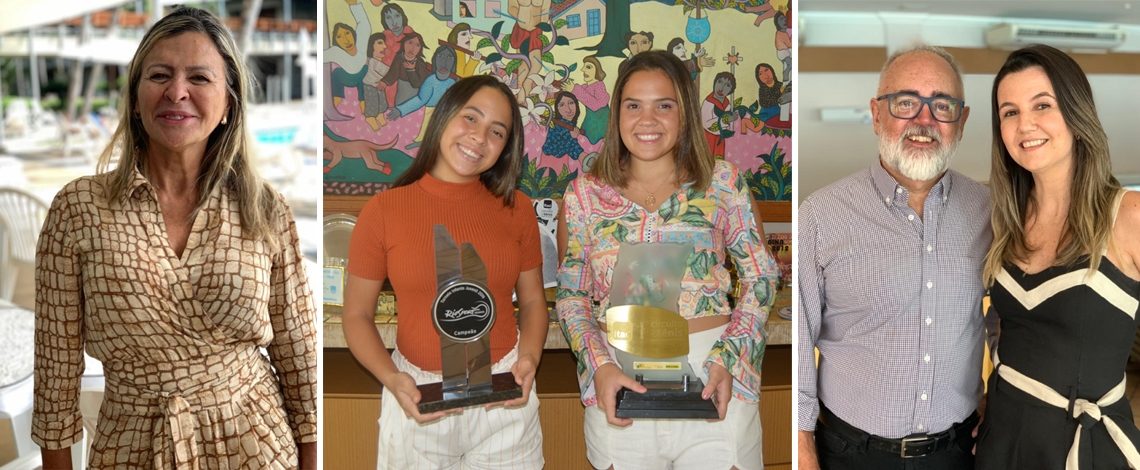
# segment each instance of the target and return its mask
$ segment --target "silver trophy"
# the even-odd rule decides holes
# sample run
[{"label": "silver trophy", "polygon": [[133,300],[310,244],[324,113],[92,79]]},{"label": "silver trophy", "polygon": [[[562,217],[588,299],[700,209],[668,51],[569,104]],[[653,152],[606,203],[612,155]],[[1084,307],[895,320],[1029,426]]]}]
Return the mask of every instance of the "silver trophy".
[{"label": "silver trophy", "polygon": [[466,242],[459,248],[443,225],[434,225],[434,238],[437,286],[437,293],[432,310],[433,322],[440,337],[443,382],[420,385],[421,399],[418,405],[420,414],[501,401],[521,397],[523,392],[516,382],[512,373],[492,374],[489,333],[495,321],[496,307],[493,297],[486,286],[487,275],[485,266],[472,245]]}]

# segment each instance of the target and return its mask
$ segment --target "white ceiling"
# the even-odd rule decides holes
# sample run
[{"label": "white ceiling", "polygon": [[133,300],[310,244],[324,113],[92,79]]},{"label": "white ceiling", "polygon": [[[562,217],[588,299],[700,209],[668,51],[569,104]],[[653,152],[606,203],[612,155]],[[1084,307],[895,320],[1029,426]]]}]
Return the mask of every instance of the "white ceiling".
[{"label": "white ceiling", "polygon": [[[799,5],[800,47],[815,45],[833,47],[847,45],[886,47],[890,51],[917,41],[950,47],[985,47],[980,32],[994,24],[1008,21],[1053,22],[1057,20],[1097,22],[1110,21],[1128,33],[1128,42],[1121,48],[1128,52],[1140,51],[1140,2],[1112,1],[990,1],[800,0]],[[795,81],[797,190],[799,199],[835,180],[874,163],[877,158],[877,141],[869,124],[858,122],[823,122],[820,117],[822,109],[855,112],[865,111],[877,87],[878,73],[799,73]],[[1114,171],[1129,183],[1140,183],[1140,160],[1135,149],[1140,149],[1140,75],[1091,75],[1090,79],[1098,111],[1109,138]],[[965,98],[971,110],[962,142],[951,166],[977,180],[988,180],[991,154],[990,93],[994,71],[967,70]],[[965,16],[964,13],[992,15],[987,17]]]},{"label": "white ceiling", "polygon": [[1009,18],[1035,18],[1055,20],[1098,22],[1140,25],[1140,1],[1108,0],[905,0],[799,0],[798,12],[820,11],[873,13],[884,12],[979,16]]}]

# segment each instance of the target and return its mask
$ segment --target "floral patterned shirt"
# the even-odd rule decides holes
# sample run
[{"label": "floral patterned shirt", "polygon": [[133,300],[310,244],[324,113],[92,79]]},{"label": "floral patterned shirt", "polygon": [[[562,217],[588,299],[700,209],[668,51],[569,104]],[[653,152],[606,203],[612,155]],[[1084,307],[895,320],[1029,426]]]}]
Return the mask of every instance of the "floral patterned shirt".
[{"label": "floral patterned shirt", "polygon": [[[720,364],[733,376],[734,397],[754,403],[759,399],[760,372],[767,336],[764,326],[773,301],[778,274],[777,264],[764,248],[757,231],[747,185],[735,166],[725,161],[717,161],[708,189],[699,192],[688,182],[652,212],[628,200],[618,190],[589,175],[574,180],[566,193],[564,201],[568,240],[567,250],[558,274],[559,285],[557,311],[562,328],[578,360],[578,373],[583,403],[588,406],[596,404],[592,375],[602,365],[613,362],[606,347],[606,337],[599,327],[609,306],[611,277],[621,243],[691,243],[695,248],[681,282],[679,312],[685,319],[730,314],[730,324],[709,352],[705,365]],[[734,262],[741,285],[735,307],[730,307],[727,296],[732,286],[731,276],[725,266],[726,254]]]}]

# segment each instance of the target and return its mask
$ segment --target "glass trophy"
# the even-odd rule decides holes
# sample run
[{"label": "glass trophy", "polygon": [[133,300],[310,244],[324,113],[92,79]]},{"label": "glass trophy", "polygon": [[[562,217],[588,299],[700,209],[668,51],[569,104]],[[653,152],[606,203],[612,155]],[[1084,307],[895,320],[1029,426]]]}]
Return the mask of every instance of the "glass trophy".
[{"label": "glass trophy", "polygon": [[420,414],[501,401],[521,397],[523,392],[511,372],[492,374],[489,333],[495,321],[496,307],[494,299],[486,286],[487,278],[485,266],[472,245],[465,242],[460,248],[443,225],[434,225],[434,238],[437,290],[431,313],[435,327],[440,337],[442,364],[442,382],[418,385],[421,397],[418,407]]},{"label": "glass trophy", "polygon": [[672,243],[622,244],[612,274],[610,305],[606,312],[607,341],[614,349],[617,361],[625,374],[633,378],[647,388],[646,394],[623,388],[617,395],[616,417],[625,418],[718,419],[719,415],[714,403],[701,397],[704,385],[688,363],[689,343],[688,322],[677,313],[681,281],[694,250],[692,245]]}]

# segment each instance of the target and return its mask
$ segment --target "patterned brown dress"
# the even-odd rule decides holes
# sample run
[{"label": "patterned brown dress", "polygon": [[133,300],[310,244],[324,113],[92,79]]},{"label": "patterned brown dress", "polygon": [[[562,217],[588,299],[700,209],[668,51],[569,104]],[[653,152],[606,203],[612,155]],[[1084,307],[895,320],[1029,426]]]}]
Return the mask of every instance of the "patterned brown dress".
[{"label": "patterned brown dress", "polygon": [[64,449],[81,438],[82,425],[78,402],[84,350],[104,363],[106,389],[89,461],[91,468],[296,468],[296,443],[316,442],[316,373],[315,316],[291,213],[278,194],[279,209],[272,219],[280,247],[273,251],[268,244],[243,238],[237,204],[225,189],[216,190],[197,214],[181,259],[170,247],[153,187],[137,172],[129,190],[117,200],[107,200],[103,176],[84,177],[70,183],[55,197],[38,244],[36,278],[35,401],[32,439],[44,449]]}]

